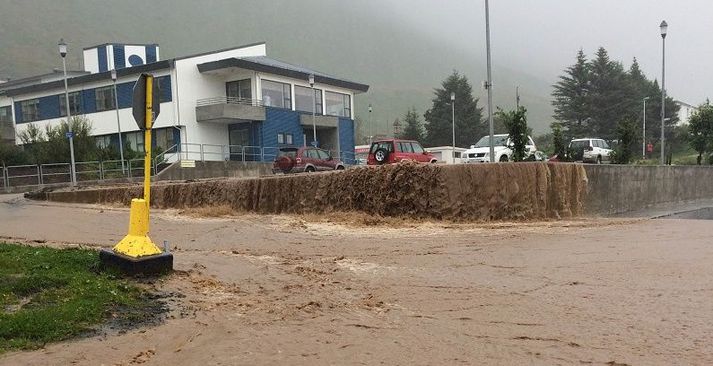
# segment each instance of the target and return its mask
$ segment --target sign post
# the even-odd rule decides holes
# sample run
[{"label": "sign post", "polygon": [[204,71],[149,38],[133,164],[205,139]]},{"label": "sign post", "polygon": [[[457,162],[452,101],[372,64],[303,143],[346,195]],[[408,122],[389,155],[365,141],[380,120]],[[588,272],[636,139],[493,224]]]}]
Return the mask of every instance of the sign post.
[{"label": "sign post", "polygon": [[101,262],[105,265],[115,267],[128,274],[154,274],[172,271],[173,255],[167,252],[162,252],[160,248],[154,244],[148,235],[150,220],[150,202],[151,150],[152,146],[151,131],[154,120],[160,112],[159,90],[155,78],[149,74],[142,74],[135,84],[133,94],[133,115],[139,128],[145,132],[144,143],[145,148],[143,198],[136,198],[131,200],[129,227],[128,234],[111,250],[101,250],[100,255]]}]

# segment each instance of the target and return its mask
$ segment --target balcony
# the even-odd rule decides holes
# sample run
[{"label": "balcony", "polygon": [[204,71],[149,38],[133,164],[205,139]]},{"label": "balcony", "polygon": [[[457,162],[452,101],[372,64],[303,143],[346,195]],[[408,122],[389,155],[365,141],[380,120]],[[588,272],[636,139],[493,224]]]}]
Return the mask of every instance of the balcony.
[{"label": "balcony", "polygon": [[236,123],[254,121],[264,121],[266,117],[266,112],[261,100],[250,99],[231,97],[214,97],[210,98],[200,99],[196,101],[196,122],[231,124]]},{"label": "balcony", "polygon": [[[335,128],[338,127],[338,118],[333,116],[316,115],[314,118],[314,122],[315,126],[320,127],[331,127]],[[313,118],[312,114],[301,114],[300,118],[300,122],[302,126],[307,126],[311,127],[313,122],[312,118]]]}]

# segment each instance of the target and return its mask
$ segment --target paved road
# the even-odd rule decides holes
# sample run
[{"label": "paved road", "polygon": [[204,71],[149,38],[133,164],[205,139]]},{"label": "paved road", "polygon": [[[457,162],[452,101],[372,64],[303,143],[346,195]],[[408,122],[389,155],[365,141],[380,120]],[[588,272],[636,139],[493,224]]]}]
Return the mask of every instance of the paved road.
[{"label": "paved road", "polygon": [[[175,249],[178,273],[156,285],[160,291],[178,291],[186,295],[175,304],[167,322],[151,328],[55,344],[34,352],[13,353],[0,357],[0,364],[14,365],[119,364],[179,365],[290,364],[601,364],[713,364],[713,253],[711,221],[685,220],[590,220],[524,224],[466,225],[390,221],[382,226],[354,215],[355,225],[334,224],[317,217],[243,216],[226,219],[197,219],[168,210],[153,214],[152,238],[157,242],[168,240]],[[51,245],[78,244],[112,246],[125,234],[129,212],[122,208],[34,203],[15,196],[1,196],[0,201],[0,235],[15,241],[46,241]],[[335,221],[351,219],[344,214]]]}]

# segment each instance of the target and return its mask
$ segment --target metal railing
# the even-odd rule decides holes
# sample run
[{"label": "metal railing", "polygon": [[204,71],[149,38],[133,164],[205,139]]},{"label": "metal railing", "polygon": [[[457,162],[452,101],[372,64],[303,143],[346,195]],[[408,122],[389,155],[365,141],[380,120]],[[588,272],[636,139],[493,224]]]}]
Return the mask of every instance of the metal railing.
[{"label": "metal railing", "polygon": [[237,104],[255,106],[264,106],[263,101],[258,99],[245,98],[233,97],[220,96],[216,97],[204,98],[196,100],[196,107],[205,106],[223,104]]},{"label": "metal railing", "polygon": [[[280,152],[280,147],[267,147],[243,145],[228,145],[188,143],[174,144],[168,149],[156,155],[152,161],[151,168],[153,177],[172,164],[183,160],[206,161],[231,161],[263,163],[273,162]],[[37,186],[66,185],[71,183],[71,170],[69,163],[49,163],[45,164],[8,166],[2,166],[2,188]],[[88,182],[112,179],[129,179],[143,176],[144,168],[144,158],[138,159],[125,160],[122,167],[122,160],[115,160],[76,162],[76,170],[77,180],[81,182]],[[338,157],[345,165],[354,165],[359,163],[356,159],[356,154],[351,151],[331,151],[333,157]]]}]

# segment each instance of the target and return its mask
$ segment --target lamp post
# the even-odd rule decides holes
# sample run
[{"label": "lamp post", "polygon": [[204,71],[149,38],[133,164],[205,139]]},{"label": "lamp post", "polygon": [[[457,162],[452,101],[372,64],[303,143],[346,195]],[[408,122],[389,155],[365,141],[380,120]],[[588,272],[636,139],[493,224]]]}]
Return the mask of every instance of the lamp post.
[{"label": "lamp post", "polygon": [[486,31],[486,40],[487,62],[487,79],[486,86],[488,94],[488,112],[489,134],[489,142],[490,150],[489,152],[490,162],[494,162],[495,157],[494,148],[494,129],[492,108],[492,84],[491,61],[490,31],[489,18],[489,4],[488,0],[485,0]]},{"label": "lamp post", "polygon": [[76,186],[76,170],[74,150],[73,139],[73,130],[72,126],[71,115],[68,92],[67,72],[66,65],[67,45],[61,38],[58,45],[60,56],[62,57],[63,67],[64,82],[65,92],[65,106],[67,119],[68,129],[68,134],[70,149],[70,155],[71,163],[70,167],[71,183],[72,186]]},{"label": "lamp post", "polygon": [[314,74],[309,74],[308,81],[312,90],[312,113],[313,135],[313,139],[312,146],[317,147],[316,123],[315,121],[316,117],[316,99],[314,86],[315,82],[315,78]]},{"label": "lamp post", "polygon": [[372,105],[370,104],[368,105],[369,121],[369,145],[371,145],[373,140],[373,132],[372,113]]},{"label": "lamp post", "polygon": [[116,113],[117,126],[119,138],[119,145],[120,155],[122,170],[122,174],[125,174],[125,168],[123,150],[122,132],[121,131],[119,111],[118,101],[117,84],[117,73],[116,69],[111,69],[111,76],[113,83],[114,97]]},{"label": "lamp post", "polygon": [[660,23],[660,28],[662,40],[662,74],[661,97],[661,164],[664,165],[665,163],[665,156],[664,152],[665,142],[665,81],[665,40],[667,33],[667,24],[665,20]]},{"label": "lamp post", "polygon": [[451,104],[452,108],[452,158],[454,164],[455,162],[455,143],[456,145],[455,138],[455,102],[456,96],[455,92],[451,92],[450,95]]},{"label": "lamp post", "polygon": [[643,98],[643,114],[642,145],[642,159],[646,159],[646,107],[646,102],[649,98],[650,97],[647,97]]}]

